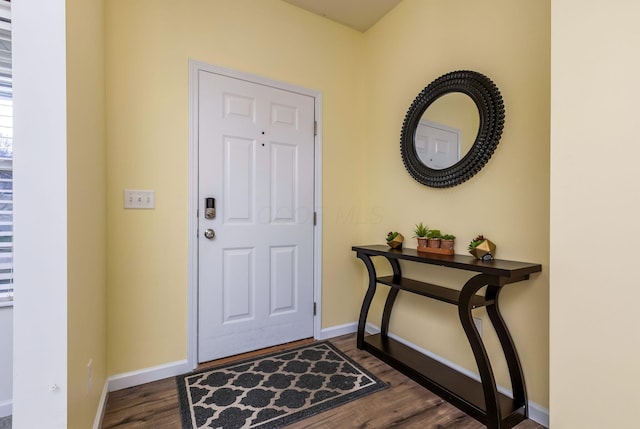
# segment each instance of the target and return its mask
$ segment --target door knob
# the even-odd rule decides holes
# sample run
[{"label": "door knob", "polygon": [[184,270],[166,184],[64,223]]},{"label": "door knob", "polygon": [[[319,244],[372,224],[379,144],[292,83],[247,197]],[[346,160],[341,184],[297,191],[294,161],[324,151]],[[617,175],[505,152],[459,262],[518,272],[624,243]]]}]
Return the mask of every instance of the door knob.
[{"label": "door knob", "polygon": [[213,239],[215,235],[215,233],[213,229],[206,229],[204,232],[204,234],[205,238],[209,239]]}]

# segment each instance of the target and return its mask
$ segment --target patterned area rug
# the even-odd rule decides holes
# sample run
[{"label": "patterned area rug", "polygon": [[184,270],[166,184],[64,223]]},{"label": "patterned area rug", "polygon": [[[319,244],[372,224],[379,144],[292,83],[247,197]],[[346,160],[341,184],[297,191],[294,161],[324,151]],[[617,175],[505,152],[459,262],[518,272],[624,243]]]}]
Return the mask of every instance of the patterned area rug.
[{"label": "patterned area rug", "polygon": [[219,367],[177,376],[177,381],[183,428],[188,429],[202,428],[233,429],[247,428],[276,429],[385,388],[385,384],[350,359],[328,342],[320,342],[305,346]]}]

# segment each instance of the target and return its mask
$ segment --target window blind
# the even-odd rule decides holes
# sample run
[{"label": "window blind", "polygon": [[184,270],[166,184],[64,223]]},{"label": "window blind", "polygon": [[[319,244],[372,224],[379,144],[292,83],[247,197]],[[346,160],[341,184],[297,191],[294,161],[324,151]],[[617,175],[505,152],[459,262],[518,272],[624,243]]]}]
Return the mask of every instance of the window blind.
[{"label": "window blind", "polygon": [[3,19],[0,26],[0,302],[12,300],[14,287],[13,276],[13,119],[11,53],[11,34],[8,22]]}]

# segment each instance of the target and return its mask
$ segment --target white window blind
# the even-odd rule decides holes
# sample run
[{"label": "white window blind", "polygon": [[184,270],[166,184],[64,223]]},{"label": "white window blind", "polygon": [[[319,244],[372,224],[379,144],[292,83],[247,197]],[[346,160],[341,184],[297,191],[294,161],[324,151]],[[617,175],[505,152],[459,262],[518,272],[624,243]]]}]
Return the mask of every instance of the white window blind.
[{"label": "white window blind", "polygon": [[[13,108],[12,101],[11,40],[10,21],[7,14],[0,10],[0,303],[12,300],[14,287],[13,278]],[[0,9],[4,9],[1,4]]]}]

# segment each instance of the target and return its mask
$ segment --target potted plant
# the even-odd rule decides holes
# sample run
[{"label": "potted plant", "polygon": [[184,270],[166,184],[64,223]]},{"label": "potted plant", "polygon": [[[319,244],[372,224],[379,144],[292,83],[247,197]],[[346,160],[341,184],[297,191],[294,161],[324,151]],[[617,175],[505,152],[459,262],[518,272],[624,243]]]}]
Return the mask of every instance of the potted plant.
[{"label": "potted plant", "polygon": [[454,248],[455,240],[455,236],[451,234],[443,234],[441,238],[441,248],[444,249],[449,250],[453,250]]},{"label": "potted plant", "polygon": [[414,232],[414,238],[417,238],[418,244],[418,248],[422,247],[425,248],[427,247],[427,236],[429,232],[429,230],[427,226],[425,226],[421,221],[420,223],[415,225]]},{"label": "potted plant", "polygon": [[437,230],[433,229],[435,230],[429,230],[427,234],[427,247],[432,248],[440,248],[441,244],[441,240],[442,234],[441,236],[440,230]]},{"label": "potted plant", "polygon": [[388,246],[392,248],[393,249],[397,249],[402,248],[402,244],[404,239],[403,235],[396,231],[397,232],[389,232],[387,235],[386,239]]},{"label": "potted plant", "polygon": [[468,247],[469,252],[478,259],[485,261],[493,259],[494,253],[495,255],[496,245],[488,239],[482,235],[479,235],[471,241]]}]

